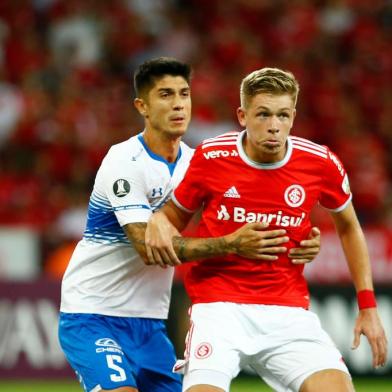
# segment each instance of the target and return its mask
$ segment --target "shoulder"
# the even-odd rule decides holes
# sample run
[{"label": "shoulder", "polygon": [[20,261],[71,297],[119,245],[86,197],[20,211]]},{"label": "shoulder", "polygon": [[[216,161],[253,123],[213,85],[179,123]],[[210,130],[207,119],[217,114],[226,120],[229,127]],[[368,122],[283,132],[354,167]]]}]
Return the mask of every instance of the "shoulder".
[{"label": "shoulder", "polygon": [[302,154],[305,158],[309,160],[315,168],[320,166],[324,168],[329,171],[337,170],[341,176],[345,176],[345,170],[341,161],[337,155],[333,152],[332,152],[328,146],[315,143],[307,139],[302,138],[293,136],[289,136],[292,144],[293,151],[296,151]]},{"label": "shoulder", "polygon": [[317,157],[321,159],[328,159],[329,153],[329,149],[327,146],[316,143],[304,138],[293,136],[289,136],[292,145],[293,151],[299,152],[306,156],[310,158],[315,158]]},{"label": "shoulder", "polygon": [[111,146],[103,160],[109,162],[115,165],[119,164],[123,165],[124,163],[131,162],[136,162],[143,156],[145,151],[137,136],[134,136],[126,140],[117,144]]},{"label": "shoulder", "polygon": [[[101,166],[100,170],[104,173],[109,174],[113,172],[120,173],[126,172],[130,172],[134,173],[139,171],[144,165],[140,162],[143,155],[144,151],[143,147],[138,140],[137,137],[132,137],[127,140],[117,144],[111,146],[103,160]],[[132,171],[130,171],[130,167],[132,167]]]},{"label": "shoulder", "polygon": [[198,146],[204,149],[211,147],[223,147],[236,145],[238,139],[240,135],[240,132],[236,131],[230,131],[232,132],[227,132],[217,136],[203,140],[202,143]]},{"label": "shoulder", "polygon": [[238,140],[241,132],[236,131],[232,131],[219,135],[215,137],[206,139],[201,143],[197,147],[195,155],[200,156],[203,160],[207,160],[219,158],[226,158],[230,156],[238,156],[237,145]]},{"label": "shoulder", "polygon": [[113,159],[118,158],[116,159],[121,159],[125,157],[131,157],[135,154],[143,150],[143,147],[139,141],[137,136],[134,136],[124,141],[117,144],[112,145],[109,150],[107,156],[108,156]]}]

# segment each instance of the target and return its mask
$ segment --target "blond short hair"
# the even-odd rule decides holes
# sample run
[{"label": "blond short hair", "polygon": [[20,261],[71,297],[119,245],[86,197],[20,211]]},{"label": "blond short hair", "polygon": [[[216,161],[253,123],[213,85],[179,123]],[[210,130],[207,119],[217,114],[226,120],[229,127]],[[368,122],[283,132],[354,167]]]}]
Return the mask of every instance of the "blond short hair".
[{"label": "blond short hair", "polygon": [[293,74],[291,72],[282,70],[277,68],[262,68],[251,73],[244,78],[241,83],[240,92],[241,106],[245,108],[249,103],[249,99],[261,93],[265,93],[275,95],[289,94],[293,98],[294,105],[296,104],[299,91],[299,85]]}]

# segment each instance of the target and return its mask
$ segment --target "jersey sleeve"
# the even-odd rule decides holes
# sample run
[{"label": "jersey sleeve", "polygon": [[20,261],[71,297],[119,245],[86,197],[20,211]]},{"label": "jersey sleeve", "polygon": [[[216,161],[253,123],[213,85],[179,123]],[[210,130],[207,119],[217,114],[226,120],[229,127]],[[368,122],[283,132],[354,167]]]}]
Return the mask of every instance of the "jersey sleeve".
[{"label": "jersey sleeve", "polygon": [[206,177],[207,169],[205,159],[201,151],[200,145],[196,150],[191,160],[188,168],[181,182],[172,193],[172,201],[180,208],[191,213],[196,211],[203,203],[206,193]]},{"label": "jersey sleeve", "polygon": [[136,164],[130,167],[129,165],[109,153],[102,163],[102,181],[105,193],[120,225],[123,226],[129,223],[142,222],[147,222],[152,213],[151,207],[147,197],[146,185],[144,179],[144,173],[140,165]]},{"label": "jersey sleeve", "polygon": [[352,195],[350,189],[348,177],[343,165],[337,156],[332,152],[329,149],[327,155],[327,160],[324,175],[320,197],[319,199],[320,203],[323,207],[336,212],[343,210],[352,199]]}]

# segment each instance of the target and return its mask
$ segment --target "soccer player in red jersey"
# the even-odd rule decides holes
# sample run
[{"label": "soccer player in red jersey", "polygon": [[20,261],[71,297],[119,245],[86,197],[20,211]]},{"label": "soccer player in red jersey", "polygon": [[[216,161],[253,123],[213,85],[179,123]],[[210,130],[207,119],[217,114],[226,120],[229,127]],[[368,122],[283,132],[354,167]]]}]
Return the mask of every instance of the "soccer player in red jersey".
[{"label": "soccer player in red jersey", "polygon": [[[354,348],[358,346],[361,333],[366,335],[371,346],[374,367],[385,365],[387,355],[387,340],[377,311],[366,242],[351,201],[352,197],[346,172],[340,160],[329,148],[299,137],[289,136],[294,121],[299,87],[293,74],[274,68],[263,68],[248,75],[241,83],[241,106],[237,111],[239,122],[246,129],[241,132],[231,132],[204,141],[197,149],[183,180],[175,190],[171,201],[150,219],[146,235],[147,250],[150,264],[171,265],[205,255],[208,248],[214,255],[221,249],[221,257],[216,256],[194,263],[185,279],[185,285],[192,302],[191,325],[187,338],[185,361],[177,365],[185,371],[183,391],[196,392],[215,392],[228,391],[232,379],[246,366],[251,366],[275,391],[328,392],[354,391],[349,373],[338,350],[320,324],[316,315],[308,310],[309,293],[303,274],[304,264],[293,264],[289,257],[291,250],[307,237],[311,229],[310,212],[317,202],[330,211],[343,247],[358,297],[359,312],[354,329]],[[288,248],[285,253],[277,253],[273,246],[269,257],[255,261],[258,256],[252,249],[237,255],[229,233],[239,229],[243,223],[268,225],[269,229],[286,230],[288,242],[279,246]],[[202,213],[198,231],[199,241],[177,236],[171,237],[171,224],[181,231],[195,211],[201,208]],[[254,241],[262,243],[266,239],[255,236]]]}]

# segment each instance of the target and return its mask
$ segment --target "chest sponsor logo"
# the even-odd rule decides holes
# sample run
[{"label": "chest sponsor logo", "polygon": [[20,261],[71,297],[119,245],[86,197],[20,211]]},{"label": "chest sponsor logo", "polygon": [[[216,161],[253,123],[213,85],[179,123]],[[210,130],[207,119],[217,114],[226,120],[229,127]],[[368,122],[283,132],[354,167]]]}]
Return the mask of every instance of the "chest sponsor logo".
[{"label": "chest sponsor logo", "polygon": [[306,215],[306,214],[302,212],[300,216],[290,215],[285,215],[282,210],[275,213],[263,213],[247,211],[245,208],[239,207],[234,207],[232,213],[230,213],[225,205],[221,205],[217,213],[217,219],[226,221],[229,220],[240,223],[250,223],[257,222],[268,223],[280,227],[300,227]]},{"label": "chest sponsor logo", "polygon": [[237,190],[235,186],[233,186],[227,190],[224,194],[224,197],[229,198],[239,198],[241,197]]},{"label": "chest sponsor logo", "polygon": [[291,207],[298,207],[302,205],[305,199],[306,194],[304,189],[301,185],[295,184],[290,186],[289,186],[286,190],[284,194],[284,198],[287,204]]},{"label": "chest sponsor logo", "polygon": [[214,150],[203,153],[205,159],[212,159],[224,157],[234,156],[238,156],[238,152],[235,150],[230,151],[232,152],[225,150]]},{"label": "chest sponsor logo", "polygon": [[114,194],[118,197],[123,197],[127,195],[130,191],[130,185],[128,181],[124,179],[118,179],[113,185],[113,190]]},{"label": "chest sponsor logo", "polygon": [[220,208],[217,212],[217,219],[220,220],[229,220],[231,216],[230,215],[228,212],[227,208],[223,205],[222,204]]}]

